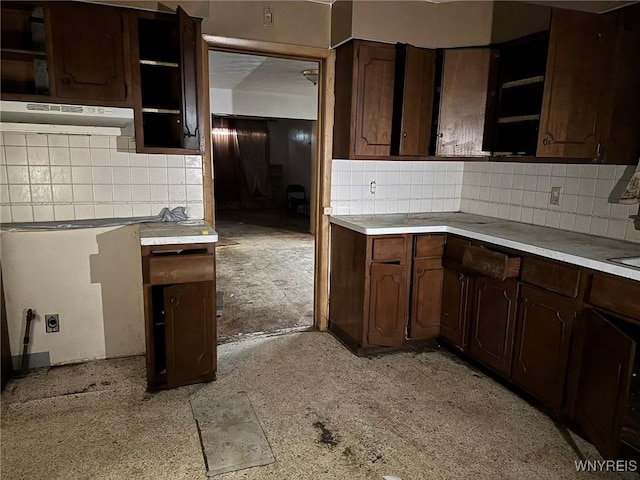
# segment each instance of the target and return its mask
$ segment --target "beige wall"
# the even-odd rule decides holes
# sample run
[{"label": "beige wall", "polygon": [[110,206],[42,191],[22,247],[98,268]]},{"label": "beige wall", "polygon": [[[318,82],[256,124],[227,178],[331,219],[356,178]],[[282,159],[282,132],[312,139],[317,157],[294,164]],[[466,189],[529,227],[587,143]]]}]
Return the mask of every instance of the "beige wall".
[{"label": "beige wall", "polygon": [[[329,48],[330,44],[330,24],[331,8],[329,4],[316,2],[300,1],[275,1],[271,2],[257,1],[216,1],[210,2],[209,19],[203,23],[202,34],[263,41]],[[267,5],[274,11],[274,25],[269,27],[263,26],[263,11]]]},{"label": "beige wall", "polygon": [[[420,1],[354,1],[335,4],[331,22],[337,26],[332,27],[332,45],[351,37],[395,43],[400,42],[422,47],[438,48],[481,45],[489,44],[491,40],[493,1],[464,1],[438,4]],[[349,14],[351,15],[351,32],[348,34]]]},{"label": "beige wall", "polygon": [[[51,364],[70,363],[106,357],[139,354],[144,351],[144,332],[141,267],[138,227],[128,226],[48,232],[2,232],[0,237],[2,266],[11,350],[13,355],[19,355],[21,350],[25,313],[28,308],[34,309],[37,315],[31,331],[30,353],[49,352]],[[60,316],[60,333],[46,333],[43,315],[57,312]]]},{"label": "beige wall", "polygon": [[551,9],[550,7],[513,1],[498,1],[494,3],[493,12],[492,43],[501,43],[531,34],[549,29],[550,25]]}]

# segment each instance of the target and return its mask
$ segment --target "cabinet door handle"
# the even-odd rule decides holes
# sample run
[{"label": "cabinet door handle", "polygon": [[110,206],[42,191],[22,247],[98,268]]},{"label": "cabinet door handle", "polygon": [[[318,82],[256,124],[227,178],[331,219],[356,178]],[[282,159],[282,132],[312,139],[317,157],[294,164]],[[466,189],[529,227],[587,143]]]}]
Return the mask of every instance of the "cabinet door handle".
[{"label": "cabinet door handle", "polygon": [[545,145],[549,145],[553,143],[553,140],[549,137],[545,137],[543,140],[543,144]]},{"label": "cabinet door handle", "polygon": [[63,77],[61,81],[63,85],[69,85],[71,83],[69,78],[67,77]]},{"label": "cabinet door handle", "polygon": [[437,136],[440,138],[443,138],[444,134],[443,133],[439,133]]},{"label": "cabinet door handle", "polygon": [[404,137],[402,138],[406,138],[407,136],[407,132],[403,132],[402,136]]},{"label": "cabinet door handle", "polygon": [[458,273],[457,278],[460,282],[461,281],[465,278],[465,275],[462,273]]},{"label": "cabinet door handle", "polygon": [[417,269],[417,273],[418,275],[422,275],[424,273],[424,269],[420,268],[421,269]]},{"label": "cabinet door handle", "polygon": [[178,299],[177,301],[176,297],[172,297],[170,300],[170,302],[172,305],[176,305],[178,303]]}]

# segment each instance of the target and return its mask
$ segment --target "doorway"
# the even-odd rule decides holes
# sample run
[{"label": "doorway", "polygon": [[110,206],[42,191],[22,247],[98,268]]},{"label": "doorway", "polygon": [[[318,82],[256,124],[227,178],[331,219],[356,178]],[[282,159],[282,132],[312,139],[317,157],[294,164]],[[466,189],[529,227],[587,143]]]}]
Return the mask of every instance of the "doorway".
[{"label": "doorway", "polygon": [[215,208],[216,229],[220,239],[217,250],[218,336],[221,342],[231,341],[241,335],[309,328],[313,326],[314,273],[314,227],[311,221],[311,204],[315,204],[312,172],[317,163],[316,153],[318,98],[318,62],[212,50],[208,53],[211,120],[211,141],[213,157],[213,197]]}]

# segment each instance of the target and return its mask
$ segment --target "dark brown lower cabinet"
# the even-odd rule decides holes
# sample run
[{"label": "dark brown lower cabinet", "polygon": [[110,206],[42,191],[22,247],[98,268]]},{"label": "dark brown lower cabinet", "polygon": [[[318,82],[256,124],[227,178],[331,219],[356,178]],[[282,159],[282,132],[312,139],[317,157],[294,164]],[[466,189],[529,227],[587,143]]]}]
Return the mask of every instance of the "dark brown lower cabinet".
[{"label": "dark brown lower cabinet", "polygon": [[575,305],[574,299],[526,285],[520,285],[520,302],[518,310],[511,375],[511,379],[534,396],[544,404],[559,410],[562,405]]},{"label": "dark brown lower cabinet", "polygon": [[216,355],[216,345],[210,340],[216,338],[215,310],[214,304],[215,292],[215,282],[195,282],[169,286],[164,288],[164,307],[167,387],[172,388],[201,381],[206,377],[215,373]]},{"label": "dark brown lower cabinet", "polygon": [[469,346],[469,354],[477,360],[499,372],[508,376],[510,375],[514,329],[517,305],[517,292],[518,286],[515,281],[501,281],[486,277],[481,277],[474,280],[474,304],[471,322],[471,336]]},{"label": "dark brown lower cabinet", "polygon": [[470,280],[469,276],[459,269],[445,268],[443,272],[442,302],[440,324],[440,336],[453,345],[461,350],[466,350],[466,342],[469,286]]},{"label": "dark brown lower cabinet", "polygon": [[401,347],[404,339],[407,307],[407,301],[408,267],[403,265],[375,263],[371,265],[370,300],[368,330],[368,342],[372,345],[395,347]]},{"label": "dark brown lower cabinet", "polygon": [[595,445],[605,458],[615,458],[619,454],[621,439],[632,447],[639,448],[638,439],[638,424],[637,401],[638,391],[630,391],[636,352],[636,346],[638,327],[630,323],[626,323],[633,333],[624,330],[624,320],[614,325],[614,317],[587,307],[579,317],[578,358],[578,374],[572,397],[571,419],[584,433],[589,441]]},{"label": "dark brown lower cabinet", "polygon": [[175,245],[142,246],[147,370],[147,383],[150,391],[166,388],[173,388],[189,384],[214,380],[217,366],[215,262],[214,244],[181,244]]},{"label": "dark brown lower cabinet", "polygon": [[414,260],[413,266],[411,312],[409,327],[409,339],[414,340],[432,338],[436,337],[440,330],[441,302],[443,287],[443,271],[441,258]]}]

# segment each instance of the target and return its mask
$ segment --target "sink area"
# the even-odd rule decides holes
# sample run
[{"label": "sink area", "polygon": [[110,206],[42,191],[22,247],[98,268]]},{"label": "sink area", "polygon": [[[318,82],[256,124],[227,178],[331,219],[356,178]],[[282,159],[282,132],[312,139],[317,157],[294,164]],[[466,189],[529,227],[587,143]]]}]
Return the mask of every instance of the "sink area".
[{"label": "sink area", "polygon": [[634,256],[636,257],[631,257],[613,258],[609,259],[609,261],[640,269],[640,256]]}]

